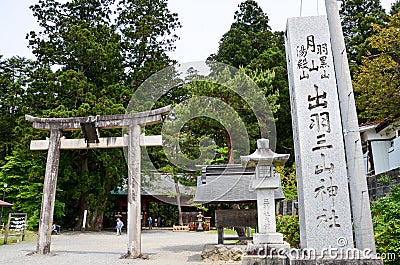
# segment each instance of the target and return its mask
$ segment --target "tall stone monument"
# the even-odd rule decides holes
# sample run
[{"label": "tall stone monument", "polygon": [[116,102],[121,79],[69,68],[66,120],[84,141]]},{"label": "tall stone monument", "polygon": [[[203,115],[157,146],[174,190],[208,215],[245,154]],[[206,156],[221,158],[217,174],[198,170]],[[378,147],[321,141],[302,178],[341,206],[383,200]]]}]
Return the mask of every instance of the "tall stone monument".
[{"label": "tall stone monument", "polygon": [[289,18],[287,23],[286,42],[291,104],[295,150],[296,168],[298,187],[301,247],[314,249],[318,254],[328,247],[346,249],[354,247],[352,229],[352,225],[344,146],[335,72],[330,41],[330,36],[326,16]]},{"label": "tall stone monument", "polygon": [[286,40],[286,46],[294,140],[295,144],[296,173],[298,188],[301,248],[311,251],[315,260],[310,262],[310,257],[290,260],[290,264],[383,264],[382,260],[373,256],[374,249],[366,249],[358,250],[354,248],[352,218],[347,167],[343,135],[342,120],[347,118],[341,116],[337,83],[336,73],[333,58],[327,17],[323,16],[316,17],[289,18],[287,23]]}]

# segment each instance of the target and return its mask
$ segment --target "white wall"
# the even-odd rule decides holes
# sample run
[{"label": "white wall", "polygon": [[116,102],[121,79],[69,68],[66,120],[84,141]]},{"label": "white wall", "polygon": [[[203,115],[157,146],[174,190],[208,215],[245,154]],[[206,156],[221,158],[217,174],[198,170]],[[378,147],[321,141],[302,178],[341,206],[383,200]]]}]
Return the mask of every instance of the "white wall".
[{"label": "white wall", "polygon": [[393,140],[393,145],[394,146],[390,147],[388,154],[389,160],[389,166],[390,170],[393,169],[399,168],[400,166],[400,137],[398,137]]},{"label": "white wall", "polygon": [[[390,126],[389,126],[378,133],[375,132],[376,125],[370,125],[360,128],[362,142],[364,143],[371,140],[371,145],[372,153],[374,164],[375,174],[379,174],[390,170],[395,169],[400,167],[400,137],[399,133]],[[367,160],[368,152],[363,154],[364,156],[364,164],[366,171],[370,170],[371,166]],[[393,141],[389,140],[397,136]]]},{"label": "white wall", "polygon": [[379,174],[387,171],[390,169],[389,164],[389,155],[388,151],[390,147],[390,141],[376,141],[371,143],[373,156],[375,172],[375,174]]}]

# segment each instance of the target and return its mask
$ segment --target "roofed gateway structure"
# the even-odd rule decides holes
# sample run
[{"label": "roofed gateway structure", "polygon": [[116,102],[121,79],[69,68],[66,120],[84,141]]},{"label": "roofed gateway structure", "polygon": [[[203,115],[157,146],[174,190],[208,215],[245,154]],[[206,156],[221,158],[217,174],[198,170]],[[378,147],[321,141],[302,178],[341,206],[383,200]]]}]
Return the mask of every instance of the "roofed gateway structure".
[{"label": "roofed gateway structure", "polygon": [[[127,147],[128,173],[128,222],[127,226],[128,238],[128,248],[126,257],[141,257],[141,205],[140,201],[141,197],[140,193],[141,177],[141,155],[140,146],[161,145],[161,136],[147,136],[141,135],[141,126],[156,124],[163,122],[163,115],[167,115],[171,109],[171,105],[154,110],[130,114],[96,116],[69,118],[37,118],[26,114],[26,120],[33,122],[33,128],[50,131],[50,140],[31,140],[31,150],[48,150],[40,217],[37,251],[38,254],[47,254],[50,252],[51,238],[51,230],[53,217],[60,151],[60,149],[112,148],[118,148]],[[128,135],[123,137],[99,137],[99,133],[101,129],[114,129],[117,128],[128,128]],[[83,130],[84,139],[66,139],[62,138],[62,131]]]}]

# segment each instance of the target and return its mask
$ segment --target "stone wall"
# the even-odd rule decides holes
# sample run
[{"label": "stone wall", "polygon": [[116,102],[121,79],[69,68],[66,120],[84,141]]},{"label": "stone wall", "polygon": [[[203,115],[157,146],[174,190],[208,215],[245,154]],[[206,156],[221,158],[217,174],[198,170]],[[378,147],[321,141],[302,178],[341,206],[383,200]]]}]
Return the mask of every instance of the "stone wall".
[{"label": "stone wall", "polygon": [[371,201],[378,200],[378,199],[386,196],[390,191],[391,187],[395,186],[396,185],[400,185],[400,168],[389,171],[375,175],[367,177],[368,188],[369,192],[369,196]]}]

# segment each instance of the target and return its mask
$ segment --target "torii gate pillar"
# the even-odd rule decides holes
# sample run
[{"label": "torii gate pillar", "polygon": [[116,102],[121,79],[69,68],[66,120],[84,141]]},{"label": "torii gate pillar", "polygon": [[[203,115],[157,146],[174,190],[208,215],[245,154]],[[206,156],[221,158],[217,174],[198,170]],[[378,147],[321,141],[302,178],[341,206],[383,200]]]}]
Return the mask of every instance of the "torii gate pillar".
[{"label": "torii gate pillar", "polygon": [[129,126],[128,145],[128,211],[127,229],[128,239],[128,250],[127,255],[135,258],[141,256],[141,195],[140,191],[141,175],[141,153],[139,140],[141,129],[140,125],[134,124]]},{"label": "torii gate pillar", "polygon": [[60,147],[62,132],[58,129],[50,129],[50,141],[47,159],[43,190],[41,210],[40,215],[39,230],[37,248],[37,254],[46,254],[50,252],[51,238],[51,233],[52,231],[51,226],[53,218],[56,190],[60,152]]}]

